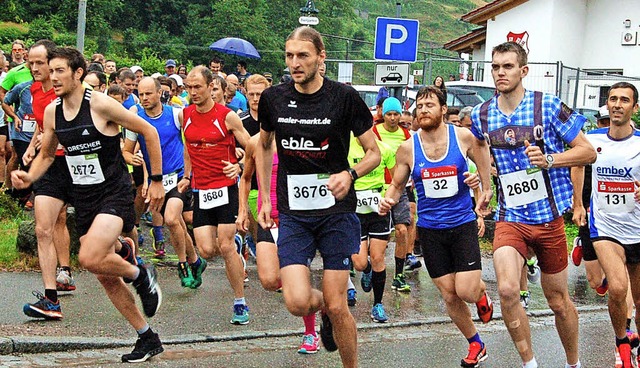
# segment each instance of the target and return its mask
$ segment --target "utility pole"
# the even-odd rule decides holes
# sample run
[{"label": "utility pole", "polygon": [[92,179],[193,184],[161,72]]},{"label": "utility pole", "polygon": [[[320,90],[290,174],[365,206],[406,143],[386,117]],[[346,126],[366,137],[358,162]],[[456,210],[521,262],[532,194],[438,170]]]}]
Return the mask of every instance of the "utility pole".
[{"label": "utility pole", "polygon": [[79,0],[78,9],[77,35],[77,43],[76,47],[82,54],[84,51],[84,43],[86,23],[86,8],[87,0]]}]

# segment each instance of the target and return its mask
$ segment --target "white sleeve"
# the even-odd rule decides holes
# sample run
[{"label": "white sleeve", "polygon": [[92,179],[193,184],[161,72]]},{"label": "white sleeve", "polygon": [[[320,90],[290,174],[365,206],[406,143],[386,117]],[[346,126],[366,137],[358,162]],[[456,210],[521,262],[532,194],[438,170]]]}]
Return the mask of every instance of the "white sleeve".
[{"label": "white sleeve", "polygon": [[128,129],[126,129],[125,132],[125,138],[134,142],[136,142],[138,137],[138,134]]},{"label": "white sleeve", "polygon": [[172,106],[174,123],[179,132],[181,129],[181,125],[179,119],[179,115],[182,110],[181,108],[177,108],[173,107]]}]

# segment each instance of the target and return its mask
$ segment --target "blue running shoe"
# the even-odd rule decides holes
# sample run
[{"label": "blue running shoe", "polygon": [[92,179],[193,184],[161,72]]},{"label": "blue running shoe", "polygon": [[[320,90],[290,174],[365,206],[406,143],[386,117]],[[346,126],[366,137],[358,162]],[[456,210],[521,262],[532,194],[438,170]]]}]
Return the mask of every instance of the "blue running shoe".
[{"label": "blue running shoe", "polygon": [[413,271],[422,267],[422,265],[421,261],[416,258],[417,257],[412,254],[410,254],[406,257],[404,269],[406,271]]},{"label": "blue running shoe", "polygon": [[361,286],[364,292],[370,292],[372,288],[372,269],[371,271],[367,273],[363,272],[361,278]]},{"label": "blue running shoe", "polygon": [[371,317],[374,322],[379,323],[386,323],[388,320],[388,316],[387,316],[383,306],[381,303],[376,303],[373,307],[371,311]]},{"label": "blue running shoe", "polygon": [[242,304],[238,304],[233,307],[234,311],[234,315],[230,323],[238,325],[245,325],[249,323],[249,309],[247,305]]},{"label": "blue running shoe", "polygon": [[244,242],[243,238],[240,234],[236,233],[235,236],[234,241],[236,246],[236,250],[238,254],[242,256],[243,242]]},{"label": "blue running shoe", "polygon": [[248,250],[250,255],[255,259],[256,257],[256,244],[251,234],[247,233],[245,237],[245,244]]},{"label": "blue running shoe", "polygon": [[150,211],[146,211],[148,212],[143,213],[141,217],[141,220],[145,221],[147,224],[148,225],[152,225],[152,215]]},{"label": "blue running shoe", "polygon": [[357,301],[357,293],[355,289],[348,289],[347,293],[347,297],[348,305],[351,306],[355,306]]},{"label": "blue running shoe", "polygon": [[59,301],[54,303],[47,298],[41,293],[37,291],[33,291],[32,294],[39,299],[38,301],[32,304],[28,303],[23,306],[23,310],[24,314],[30,317],[37,318],[42,318],[52,320],[57,320],[62,319],[62,315],[61,308]]}]

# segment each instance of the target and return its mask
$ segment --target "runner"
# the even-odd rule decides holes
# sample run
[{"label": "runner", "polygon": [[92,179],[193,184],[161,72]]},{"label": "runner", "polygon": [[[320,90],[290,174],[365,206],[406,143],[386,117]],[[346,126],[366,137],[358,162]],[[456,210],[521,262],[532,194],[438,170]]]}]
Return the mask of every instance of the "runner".
[{"label": "runner", "polygon": [[[55,153],[54,161],[47,171],[33,186],[34,196],[34,214],[36,226],[35,230],[38,243],[38,258],[41,269],[45,292],[42,298],[38,296],[38,301],[23,305],[23,312],[28,316],[36,318],[55,319],[62,319],[62,312],[56,291],[72,291],[76,289],[75,282],[71,274],[69,250],[70,238],[66,223],[66,204],[70,202],[70,188],[71,182],[66,165],[63,151],[59,146]],[[43,125],[45,109],[56,97],[48,63],[48,56],[56,47],[52,41],[42,40],[35,43],[29,50],[29,64],[35,80],[30,89],[32,103],[33,117],[37,125],[31,140],[22,158],[24,165],[29,166],[36,154],[36,149],[42,142]],[[21,126],[28,127],[31,123],[22,121]],[[61,267],[56,271],[58,261]]]},{"label": "runner", "polygon": [[[357,200],[356,212],[361,225],[360,236],[360,252],[351,256],[355,270],[362,271],[361,286],[364,292],[369,292],[373,289],[374,298],[370,318],[377,323],[384,323],[389,320],[382,302],[386,280],[385,252],[392,228],[391,215],[388,213],[383,216],[378,216],[378,205],[384,193],[385,175],[385,170],[390,170],[392,175],[396,163],[395,150],[380,140],[376,140],[381,156],[381,163],[368,174],[358,178],[354,184]],[[358,139],[352,135],[350,143],[348,158],[349,163],[352,168],[363,159],[366,154]],[[352,290],[355,295],[355,289],[349,289],[348,293]]]},{"label": "runner", "polygon": [[[628,314],[627,297],[629,282],[636,301],[636,307],[640,307],[638,296],[640,289],[640,225],[637,220],[640,216],[640,132],[635,129],[631,116],[638,111],[638,91],[634,85],[626,82],[618,82],[611,86],[608,94],[607,105],[610,117],[610,127],[593,130],[587,134],[588,141],[595,147],[598,154],[595,162],[592,166],[592,187],[590,204],[591,208],[589,218],[591,239],[599,262],[606,276],[609,287],[609,312],[615,335],[615,342],[624,368],[637,367],[636,356],[631,350],[639,344],[637,339],[633,342],[635,346],[631,346],[626,322]],[[581,178],[584,173],[577,170],[577,177]],[[640,315],[636,315],[636,324],[640,323]],[[583,216],[579,222],[584,223]],[[579,212],[584,216],[584,211]]]},{"label": "runner", "polygon": [[[198,288],[202,283],[202,275],[207,265],[206,260],[202,259],[197,255],[182,215],[183,210],[190,210],[190,204],[187,200],[187,190],[190,177],[185,175],[184,150],[181,133],[181,129],[183,118],[183,110],[160,103],[161,91],[160,81],[149,77],[143,77],[138,86],[140,105],[133,106],[130,110],[152,125],[158,132],[161,144],[163,168],[162,172],[165,195],[165,202],[160,212],[152,212],[154,218],[163,219],[170,232],[171,243],[178,257],[178,273],[183,287]],[[133,132],[127,130],[124,149],[133,155],[138,141],[147,168],[151,167],[149,153],[145,139]],[[184,189],[178,188],[179,182],[183,182]]]},{"label": "runner", "polygon": [[[409,194],[411,187],[409,183],[393,210],[391,214],[395,230],[395,271],[391,288],[400,292],[411,292],[411,287],[406,281],[404,270],[412,271],[422,267],[422,263],[413,256],[409,250],[407,245],[408,237],[408,228],[412,222],[410,208]],[[402,112],[402,106],[399,100],[394,97],[390,97],[385,99],[382,105],[382,123],[374,125],[373,131],[380,140],[389,145],[394,152],[397,150],[401,143],[409,139],[411,135],[408,130],[399,125],[400,119]],[[385,189],[389,187],[392,178],[389,172],[385,172]]]},{"label": "runner", "polygon": [[[262,206],[257,220],[264,229],[272,228],[270,190],[273,149],[272,145],[275,137],[279,158],[277,192],[279,219],[278,257],[280,262],[283,294],[288,310],[294,315],[305,316],[322,309],[321,339],[328,352],[339,349],[343,365],[347,367],[357,367],[357,335],[355,322],[346,304],[346,291],[351,255],[359,251],[359,222],[355,213],[356,199],[352,184],[361,175],[365,175],[379,164],[380,154],[370,129],[371,117],[369,110],[353,88],[321,77],[317,70],[326,57],[322,36],[311,27],[299,27],[290,34],[285,45],[285,60],[294,81],[266,89],[260,99],[258,114],[261,125],[261,132],[256,154]],[[350,130],[359,138],[367,154],[359,164],[350,169],[347,159]],[[324,260],[322,291],[312,288],[309,266],[318,249]]]},{"label": "runner", "polygon": [[[562,214],[570,209],[572,195],[569,166],[588,164],[595,159],[595,152],[580,130],[587,119],[576,113],[554,96],[523,89],[522,81],[528,72],[526,51],[517,43],[507,42],[494,47],[492,54],[492,74],[497,90],[496,96],[472,110],[472,132],[481,142],[490,146],[498,173],[498,203],[493,253],[503,319],[525,368],[538,367],[533,351],[528,318],[520,302],[520,277],[530,247],[535,253],[542,273],[541,284],[549,305],[554,313],[558,333],[566,355],[567,367],[580,367],[578,348],[578,314],[569,297],[567,275],[567,247]],[[566,143],[571,149],[563,151]]]},{"label": "runner", "polygon": [[[256,258],[259,279],[264,289],[271,291],[277,291],[281,289],[282,283],[280,276],[279,262],[276,243],[278,231],[278,212],[277,207],[273,206],[271,212],[271,218],[274,222],[273,228],[266,230],[258,226],[257,233]],[[259,136],[255,135],[250,140],[245,152],[244,167],[239,187],[239,212],[236,224],[239,231],[244,232],[249,231],[251,206],[250,199],[250,190],[256,168],[256,147],[259,141]],[[315,330],[315,324],[316,316],[314,312],[302,317],[305,329],[302,342],[297,351],[302,354],[313,354],[319,351],[319,338]],[[271,203],[277,204],[276,188],[278,165],[278,156],[275,152],[275,141],[273,150],[274,150],[270,193]],[[248,81],[259,76],[255,74],[248,77]],[[258,194],[257,205],[261,208],[261,202]],[[248,87],[249,92],[253,87]]]},{"label": "runner", "polygon": [[185,163],[190,162],[191,167],[185,167],[185,172],[191,173],[190,183],[194,193],[195,203],[193,218],[193,229],[196,243],[203,258],[210,258],[217,251],[216,234],[220,250],[225,262],[227,276],[234,293],[233,316],[230,323],[242,325],[249,323],[249,309],[244,298],[244,269],[234,243],[236,229],[235,222],[238,212],[238,188],[236,184],[240,169],[236,159],[235,146],[235,139],[243,146],[247,145],[249,136],[237,114],[212,99],[211,95],[214,84],[212,72],[204,66],[196,66],[190,72],[185,83],[191,99],[191,105],[184,109],[184,121],[183,130],[188,153]]},{"label": "runner", "polygon": [[467,159],[471,158],[477,165],[484,190],[477,200],[478,211],[486,208],[492,196],[490,184],[490,159],[488,151],[479,145],[469,130],[444,124],[443,117],[447,110],[444,94],[438,87],[428,86],[420,89],[416,96],[417,117],[421,130],[400,146],[396,155],[397,164],[392,182],[380,204],[380,214],[387,215],[405,191],[407,181],[411,176],[416,186],[418,206],[418,233],[427,269],[434,283],[438,288],[445,302],[449,316],[469,343],[468,355],[461,361],[461,367],[475,367],[487,358],[486,347],[473,323],[467,303],[476,303],[478,315],[482,322],[489,323],[493,314],[493,304],[486,291],[486,286],[481,277],[481,258],[478,239],[478,226],[468,185],[475,177],[470,177]]},{"label": "runner", "polygon": [[[102,94],[83,87],[82,82],[86,73],[86,64],[83,55],[74,48],[55,48],[48,56],[53,88],[59,99],[45,108],[44,131],[42,150],[33,162],[29,172],[17,171],[12,172],[12,181],[17,188],[24,188],[42,176],[54,161],[56,147],[59,141],[65,148],[66,168],[72,181],[70,196],[77,213],[77,230],[81,243],[78,259],[82,266],[97,276],[113,304],[138,332],[138,340],[132,353],[123,355],[122,362],[140,362],[164,351],[158,335],[152,331],[135,304],[133,297],[122,279],[131,280],[141,298],[145,314],[152,318],[160,306],[162,298],[155,271],[151,265],[147,268],[137,265],[130,244],[118,241],[119,234],[133,229],[133,200],[130,188],[130,179],[120,149],[120,133],[118,123],[145,136],[151,156],[153,182],[149,189],[150,206],[157,209],[162,205],[164,194],[161,184],[161,152],[157,133],[153,127],[140,118],[128,112],[114,100]],[[121,254],[115,253],[119,247]]]}]

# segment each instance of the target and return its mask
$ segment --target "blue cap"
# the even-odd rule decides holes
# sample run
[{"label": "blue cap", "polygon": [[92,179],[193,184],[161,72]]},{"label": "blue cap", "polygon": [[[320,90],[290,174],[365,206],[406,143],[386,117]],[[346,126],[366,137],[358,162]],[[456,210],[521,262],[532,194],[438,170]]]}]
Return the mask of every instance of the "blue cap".
[{"label": "blue cap", "polygon": [[176,61],[172,59],[168,59],[165,64],[165,67],[176,67]]},{"label": "blue cap", "polygon": [[402,106],[400,102],[397,98],[393,97],[388,97],[390,98],[385,99],[383,103],[383,115],[384,115],[391,111],[395,111],[400,114],[402,113]]}]

